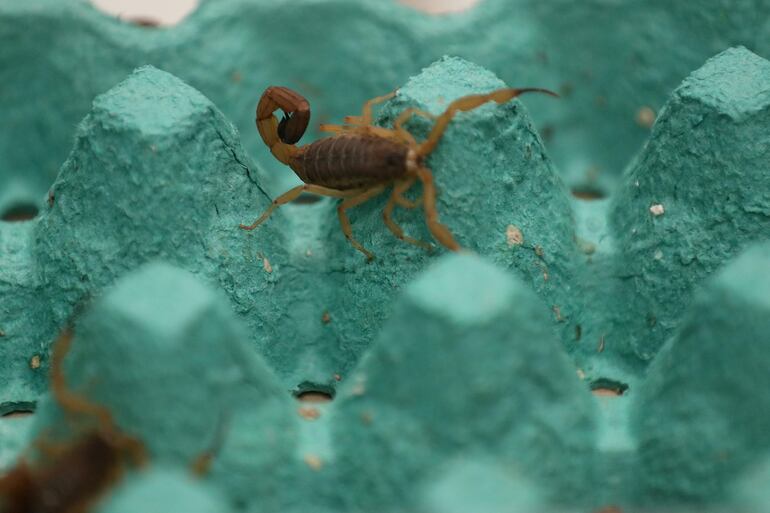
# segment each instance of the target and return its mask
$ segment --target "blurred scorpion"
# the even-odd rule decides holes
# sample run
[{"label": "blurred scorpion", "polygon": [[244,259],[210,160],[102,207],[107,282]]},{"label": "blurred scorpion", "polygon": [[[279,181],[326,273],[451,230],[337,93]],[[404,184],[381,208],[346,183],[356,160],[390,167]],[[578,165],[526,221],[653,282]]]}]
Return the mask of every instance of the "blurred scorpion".
[{"label": "blurred scorpion", "polygon": [[[361,116],[346,116],[343,125],[322,124],[319,130],[335,134],[301,147],[295,145],[306,131],[310,118],[310,106],[305,98],[288,88],[273,86],[264,90],[256,110],[256,124],[262,139],[279,161],[289,166],[304,183],[275,198],[269,208],[251,225],[239,225],[243,230],[253,230],[266,220],[276,208],[294,200],[305,192],[342,199],[336,210],[343,233],[352,246],[371,260],[375,256],[354,238],[346,210],[359,205],[379,195],[392,185],[392,191],[382,214],[386,227],[398,238],[408,243],[430,250],[432,245],[424,241],[407,236],[391,216],[396,205],[410,209],[422,204],[428,229],[434,238],[447,249],[456,251],[461,248],[446,225],[440,223],[436,207],[436,189],[431,170],[426,167],[425,160],[435,148],[451,120],[459,112],[473,110],[490,101],[502,104],[524,93],[535,92],[559,96],[551,91],[539,88],[501,89],[490,93],[465,96],[451,102],[443,113],[437,116],[415,108],[406,108],[395,120],[392,129],[373,126],[372,106],[394,98],[395,92],[374,98],[364,103]],[[419,142],[403,126],[414,114],[435,121],[425,141]],[[403,196],[419,179],[423,188],[422,197],[414,202]],[[273,113],[279,109],[283,110],[284,118],[279,122]]]},{"label": "blurred scorpion", "polygon": [[[75,434],[71,441],[56,443],[40,438],[34,442],[39,454],[32,462],[22,457],[12,469],[0,474],[0,510],[4,513],[84,513],[91,510],[102,497],[115,485],[129,469],[141,469],[147,465],[149,456],[144,443],[120,430],[109,409],[70,389],[64,373],[64,359],[72,344],[73,332],[69,327],[60,336],[54,345],[51,368],[51,393]],[[201,477],[207,473],[220,443],[222,435],[221,428],[217,433],[216,445],[198,455],[189,467],[192,474]]]},{"label": "blurred scorpion", "polygon": [[95,423],[68,443],[56,444],[40,439],[35,442],[42,454],[38,461],[28,462],[23,458],[0,479],[0,510],[6,513],[82,513],[89,510],[102,495],[119,480],[129,465],[138,468],[144,466],[148,459],[146,449],[141,441],[123,433],[117,427],[109,410],[101,405],[91,402],[82,395],[69,389],[63,370],[63,361],[72,343],[73,332],[67,328],[54,345],[51,372],[51,389],[53,396],[73,428],[78,421],[91,420]]}]

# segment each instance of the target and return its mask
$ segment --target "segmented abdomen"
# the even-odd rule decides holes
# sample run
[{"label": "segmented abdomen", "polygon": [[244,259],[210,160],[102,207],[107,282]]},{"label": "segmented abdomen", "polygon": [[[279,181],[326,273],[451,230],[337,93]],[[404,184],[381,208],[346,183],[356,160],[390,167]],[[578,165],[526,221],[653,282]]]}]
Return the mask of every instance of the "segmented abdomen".
[{"label": "segmented abdomen", "polygon": [[295,173],[306,183],[342,190],[367,187],[391,181],[406,175],[406,159],[408,148],[404,145],[378,137],[355,135],[339,135],[339,136],[322,139],[302,148],[300,152],[293,158],[290,164]]}]

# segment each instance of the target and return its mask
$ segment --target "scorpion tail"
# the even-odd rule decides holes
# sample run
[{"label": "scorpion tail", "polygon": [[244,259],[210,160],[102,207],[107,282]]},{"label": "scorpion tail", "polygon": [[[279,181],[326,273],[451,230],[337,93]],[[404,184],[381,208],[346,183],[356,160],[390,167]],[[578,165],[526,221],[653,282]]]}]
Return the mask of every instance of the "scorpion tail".
[{"label": "scorpion tail", "polygon": [[[310,115],[310,109],[307,100],[297,93],[287,88],[273,86],[265,90],[261,97],[256,110],[256,122],[258,130],[263,140],[277,159],[283,163],[289,165],[292,157],[298,150],[294,145],[303,135],[309,123]],[[283,119],[279,122],[273,113],[280,108],[284,113]]]},{"label": "scorpion tail", "polygon": [[493,101],[499,104],[504,103],[522,94],[532,92],[544,93],[558,98],[558,94],[546,89],[536,88],[523,88],[519,89],[507,88],[498,90],[485,94],[471,95],[459,98],[451,103],[445,111],[437,119],[431,131],[426,140],[421,143],[418,149],[418,154],[422,156],[430,154],[438,143],[443,133],[454,116],[458,112],[469,111],[475,109],[488,102]]}]

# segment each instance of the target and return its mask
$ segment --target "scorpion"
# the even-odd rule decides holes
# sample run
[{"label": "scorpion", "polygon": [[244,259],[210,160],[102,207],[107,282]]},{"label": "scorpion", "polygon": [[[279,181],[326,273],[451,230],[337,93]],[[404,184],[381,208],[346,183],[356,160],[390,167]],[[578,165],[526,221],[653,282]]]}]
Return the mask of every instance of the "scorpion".
[{"label": "scorpion", "polygon": [[[448,227],[441,223],[436,208],[436,189],[431,171],[425,164],[426,159],[436,147],[450,122],[458,112],[473,110],[490,101],[502,104],[524,93],[535,92],[558,96],[555,92],[540,88],[500,89],[489,93],[465,96],[451,102],[443,113],[437,116],[413,107],[407,108],[397,116],[391,129],[373,125],[373,107],[394,97],[397,91],[368,100],[364,105],[360,116],[346,116],[342,125],[321,124],[320,130],[334,134],[300,147],[296,146],[309,124],[310,110],[308,100],[287,87],[274,86],[266,88],[256,108],[256,125],[261,137],[277,160],[290,167],[304,183],[278,196],[253,224],[239,226],[245,230],[252,230],[268,219],[275,209],[298,198],[303,192],[342,199],[336,208],[342,230],[348,242],[371,262],[375,256],[354,238],[346,209],[360,205],[393,187],[382,214],[385,225],[400,240],[430,250],[434,247],[427,242],[407,236],[392,217],[395,206],[411,209],[422,205],[429,233],[442,245],[453,252],[461,249]],[[414,114],[435,121],[426,139],[420,142],[403,126]],[[422,196],[414,202],[403,196],[418,180],[422,185]],[[274,114],[280,108],[284,115],[280,123]]]},{"label": "scorpion", "polygon": [[6,474],[0,477],[0,501],[6,513],[81,513],[88,510],[98,498],[120,479],[128,463],[137,468],[144,466],[147,461],[147,452],[142,442],[121,432],[116,426],[110,411],[103,406],[91,402],[83,396],[69,389],[63,370],[63,361],[72,343],[73,332],[68,328],[61,335],[54,345],[51,372],[51,388],[53,396],[73,426],[82,420],[93,419],[96,425],[72,441],[60,446],[38,439],[37,445],[45,457],[31,465],[23,459]]},{"label": "scorpion", "polygon": [[[0,511],[7,513],[85,513],[120,480],[128,468],[140,469],[146,466],[149,459],[146,447],[142,441],[122,432],[118,427],[111,412],[103,405],[92,402],[83,395],[70,389],[65,376],[63,361],[72,344],[73,332],[67,327],[54,344],[51,369],[51,392],[72,428],[85,421],[92,424],[72,441],[59,445],[39,438],[35,443],[43,457],[31,463],[22,459],[6,473],[0,475]],[[217,447],[200,454],[190,465],[189,469],[193,475],[201,477],[207,473]]]}]

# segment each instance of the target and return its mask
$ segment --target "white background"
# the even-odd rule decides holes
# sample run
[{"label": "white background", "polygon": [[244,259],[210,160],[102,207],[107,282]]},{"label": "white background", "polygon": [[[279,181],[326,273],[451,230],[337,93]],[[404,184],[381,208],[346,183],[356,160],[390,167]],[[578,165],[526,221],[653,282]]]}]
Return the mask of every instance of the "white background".
[{"label": "white background", "polygon": [[[177,23],[194,10],[198,0],[90,0],[94,5],[101,10],[115,16],[128,19],[137,18],[156,20],[164,25],[172,25]],[[481,0],[380,0],[384,1],[397,1],[423,11],[435,14],[457,12],[471,7]]]}]

